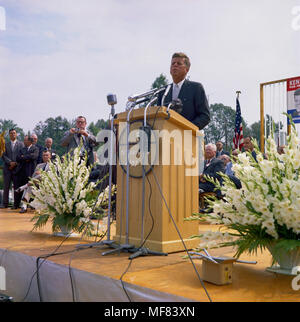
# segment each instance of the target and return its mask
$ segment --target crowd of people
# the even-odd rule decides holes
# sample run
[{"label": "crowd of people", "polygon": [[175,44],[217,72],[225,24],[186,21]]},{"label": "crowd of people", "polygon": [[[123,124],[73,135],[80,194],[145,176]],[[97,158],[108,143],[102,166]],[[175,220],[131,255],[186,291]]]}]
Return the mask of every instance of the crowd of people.
[{"label": "crowd of people", "polygon": [[[23,142],[18,140],[18,132],[14,129],[9,129],[9,140],[5,145],[5,151],[2,156],[3,164],[3,177],[4,181],[3,198],[1,208],[9,208],[9,192],[12,184],[14,191],[14,201],[12,209],[17,209],[21,208],[20,213],[25,213],[27,210],[27,204],[29,200],[32,187],[31,178],[36,184],[40,178],[41,171],[47,171],[49,167],[47,162],[55,160],[57,156],[55,151],[52,147],[53,143],[53,139],[49,137],[45,139],[44,145],[38,144],[38,137],[35,133],[25,136]],[[87,165],[94,163],[93,147],[97,145],[96,138],[86,130],[86,119],[83,115],[76,118],[76,127],[71,129],[65,133],[60,143],[62,146],[66,147],[66,153],[80,145],[82,139],[82,155],[87,152]]]},{"label": "crowd of people", "polygon": [[[52,138],[47,138],[43,145],[39,145],[37,134],[26,135],[23,142],[17,141],[17,133],[15,129],[11,129],[9,132],[10,141],[6,143],[6,148],[2,158],[4,162],[3,174],[4,178],[4,191],[2,208],[7,208],[9,204],[9,190],[12,183],[14,190],[14,202],[13,209],[18,209],[21,204],[22,198],[27,201],[30,190],[30,184],[28,184],[30,178],[38,180],[41,169],[47,169],[47,163],[51,160],[55,159],[56,154],[52,147],[53,142]],[[174,53],[171,58],[170,71],[173,81],[171,85],[166,88],[165,92],[160,92],[157,99],[158,107],[162,104],[167,105],[175,101],[180,101],[182,108],[180,114],[189,121],[195,125],[201,130],[210,123],[210,115],[208,101],[202,84],[188,79],[187,74],[190,68],[191,64],[189,57],[183,53]],[[205,175],[208,175],[216,180],[222,182],[222,178],[218,173],[223,172],[233,181],[237,188],[241,187],[240,181],[236,178],[232,169],[232,161],[238,154],[240,150],[233,150],[231,154],[223,149],[223,144],[219,140],[216,144],[210,143],[205,146],[205,161],[203,173],[199,179],[199,193],[208,192],[215,192],[215,185],[205,179]],[[70,152],[82,143],[81,148],[82,156],[87,155],[87,165],[93,165],[95,160],[95,155],[93,150],[97,145],[96,139],[86,128],[87,122],[85,116],[79,116],[76,120],[76,127],[72,128],[65,133],[60,143],[64,147],[66,148],[66,152]],[[107,166],[96,165],[91,174],[91,180],[96,180],[107,172]],[[244,150],[250,152],[256,161],[256,155],[251,137],[244,137]],[[26,212],[26,206],[22,204],[21,212]],[[285,148],[281,146],[278,152],[283,153]],[[221,191],[216,191],[217,195],[221,197]],[[116,182],[114,175],[114,183]]]}]

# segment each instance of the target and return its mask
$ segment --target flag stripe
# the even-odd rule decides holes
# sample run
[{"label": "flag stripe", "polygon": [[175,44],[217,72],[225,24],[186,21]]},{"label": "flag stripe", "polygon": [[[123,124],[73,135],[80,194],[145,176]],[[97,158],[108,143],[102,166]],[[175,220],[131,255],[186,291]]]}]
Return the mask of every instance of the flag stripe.
[{"label": "flag stripe", "polygon": [[235,128],[234,132],[233,145],[234,149],[238,149],[241,150],[244,144],[242,143],[244,142],[243,137],[243,130],[241,113],[240,104],[238,98],[236,100],[236,109]]}]

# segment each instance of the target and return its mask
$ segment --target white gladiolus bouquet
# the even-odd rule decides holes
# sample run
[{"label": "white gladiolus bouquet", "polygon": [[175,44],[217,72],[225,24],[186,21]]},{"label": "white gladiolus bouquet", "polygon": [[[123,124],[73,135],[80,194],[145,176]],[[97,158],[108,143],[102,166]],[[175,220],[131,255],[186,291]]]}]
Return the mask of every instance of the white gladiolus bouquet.
[{"label": "white gladiolus bouquet", "polygon": [[222,174],[223,184],[215,183],[217,188],[222,191],[223,198],[208,200],[209,206],[213,213],[195,214],[187,220],[204,220],[214,224],[222,224],[218,232],[209,231],[199,236],[200,240],[199,251],[208,248],[232,246],[236,248],[236,257],[240,256],[243,252],[256,253],[258,249],[264,249],[275,243],[278,251],[283,249],[288,252],[300,246],[300,141],[293,124],[292,132],[287,139],[287,145],[284,150],[284,154],[278,154],[276,144],[272,137],[268,138],[266,144],[266,156],[261,155],[256,145],[257,163],[250,153],[241,153],[233,166],[234,175],[241,181],[242,189],[237,189],[233,182],[224,174]]},{"label": "white gladiolus bouquet", "polygon": [[[35,221],[33,230],[39,228],[45,225],[49,219],[52,221],[52,228],[53,232],[59,231],[61,227],[67,227],[73,231],[79,233],[83,232],[90,234],[94,231],[94,226],[90,219],[91,217],[96,218],[103,213],[102,209],[106,207],[108,203],[108,186],[101,194],[95,187],[102,181],[93,182],[89,182],[91,167],[86,167],[86,162],[80,156],[80,147],[77,147],[72,154],[68,154],[61,158],[57,157],[55,162],[50,164],[49,171],[42,172],[40,181],[37,186],[33,186],[33,200],[30,204],[35,210],[35,215],[31,221]],[[115,187],[113,187],[113,193],[115,193]]]}]

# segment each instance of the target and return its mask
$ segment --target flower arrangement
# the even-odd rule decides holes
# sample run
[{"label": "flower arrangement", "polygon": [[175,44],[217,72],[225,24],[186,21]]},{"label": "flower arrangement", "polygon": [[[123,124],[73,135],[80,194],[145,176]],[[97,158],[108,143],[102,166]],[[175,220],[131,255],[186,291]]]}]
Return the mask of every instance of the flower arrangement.
[{"label": "flower arrangement", "polygon": [[[223,195],[223,199],[211,198],[208,202],[211,213],[195,214],[187,220],[204,220],[214,224],[223,224],[217,232],[208,231],[198,237],[201,241],[198,250],[221,247],[232,246],[236,249],[235,257],[239,257],[244,251],[250,254],[257,253],[258,249],[270,249],[271,245],[275,251],[281,251],[290,252],[300,247],[300,141],[293,123],[291,134],[287,138],[287,145],[284,150],[284,154],[279,154],[274,140],[272,136],[267,139],[266,146],[266,156],[259,152],[256,143],[257,163],[249,152],[239,154],[233,165],[234,174],[241,182],[242,188],[238,190],[234,184],[225,174],[221,174],[224,182],[221,186],[219,182],[215,182],[210,178],[206,179],[215,183],[216,189],[220,189]],[[273,264],[277,261],[273,253]]]},{"label": "flower arrangement", "polygon": [[[66,227],[74,232],[92,234],[94,227],[91,217],[96,218],[103,215],[103,209],[108,205],[108,186],[103,192],[99,193],[95,188],[101,180],[94,182],[89,182],[89,176],[91,171],[91,167],[86,167],[86,158],[84,161],[80,156],[80,146],[73,151],[72,156],[70,153],[61,158],[57,157],[55,162],[50,162],[49,170],[41,172],[41,180],[36,187],[34,184],[32,190],[33,200],[30,204],[35,210],[35,215],[31,221],[35,221],[33,229],[37,229],[43,226],[51,219],[53,232],[58,232],[62,227]],[[115,193],[115,186],[111,191]]]}]

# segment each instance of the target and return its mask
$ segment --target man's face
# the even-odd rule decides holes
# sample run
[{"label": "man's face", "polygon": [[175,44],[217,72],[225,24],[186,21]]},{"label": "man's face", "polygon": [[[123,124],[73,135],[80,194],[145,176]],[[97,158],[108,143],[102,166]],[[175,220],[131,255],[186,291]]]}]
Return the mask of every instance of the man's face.
[{"label": "man's face", "polygon": [[226,167],[227,163],[231,162],[230,161],[230,158],[226,155],[225,154],[219,157],[223,162]]},{"label": "man's face", "polygon": [[50,139],[46,139],[45,141],[45,145],[47,148],[51,148],[52,144],[52,140]]},{"label": "man's face", "polygon": [[76,123],[76,127],[82,130],[85,130],[86,124],[86,122],[84,118],[77,118]]},{"label": "man's face", "polygon": [[212,148],[213,147],[207,146],[205,148],[205,159],[208,160],[209,160],[215,157],[216,153]]},{"label": "man's face", "polygon": [[33,144],[36,144],[38,140],[38,137],[37,136],[33,134],[34,135],[31,135],[32,140],[33,138]]},{"label": "man's face", "polygon": [[223,147],[223,146],[222,142],[217,142],[216,145],[218,151],[221,151]]},{"label": "man's face", "polygon": [[178,57],[174,57],[171,62],[170,73],[175,83],[179,83],[181,81],[185,78],[189,70],[189,68],[185,65],[184,58]]},{"label": "man's face", "polygon": [[237,150],[233,150],[232,152],[232,156],[234,160],[237,160],[237,155],[238,157],[239,151]]},{"label": "man's face", "polygon": [[253,143],[252,143],[250,138],[245,138],[244,141],[244,149],[247,151],[252,152],[253,148],[254,148]]},{"label": "man's face", "polygon": [[24,143],[25,147],[29,147],[32,143],[28,136],[25,136],[24,139]]},{"label": "man's face", "polygon": [[15,141],[15,140],[17,137],[17,132],[14,130],[13,130],[9,132],[9,136],[11,141]]},{"label": "man's face", "polygon": [[49,161],[51,158],[51,156],[49,152],[44,152],[42,156],[43,160],[44,163],[49,162]]}]

